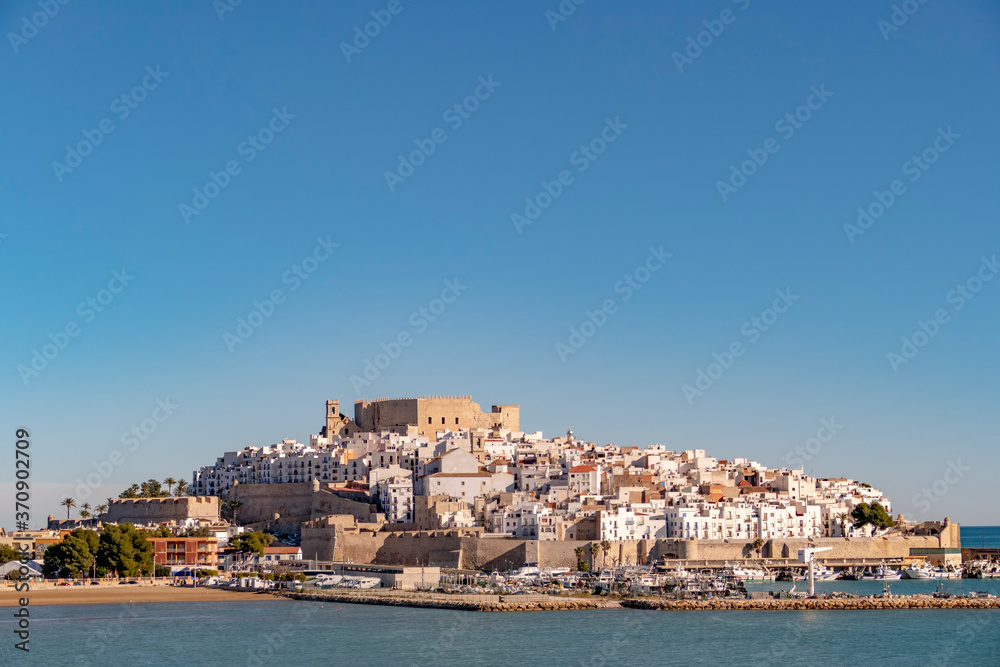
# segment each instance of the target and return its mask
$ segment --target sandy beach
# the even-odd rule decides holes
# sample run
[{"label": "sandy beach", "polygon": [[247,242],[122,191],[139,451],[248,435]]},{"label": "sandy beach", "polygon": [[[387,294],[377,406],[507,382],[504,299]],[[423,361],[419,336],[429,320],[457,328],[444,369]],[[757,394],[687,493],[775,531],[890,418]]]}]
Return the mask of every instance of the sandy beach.
[{"label": "sandy beach", "polygon": [[275,600],[283,599],[270,594],[253,591],[235,591],[205,588],[190,588],[167,586],[115,585],[80,587],[60,587],[32,590],[27,593],[15,591],[13,587],[3,587],[0,591],[0,607],[8,607],[17,606],[20,597],[29,597],[31,606],[86,604],[110,604],[130,602],[137,603],[167,602],[218,601],[230,601],[244,599],[248,601]]}]

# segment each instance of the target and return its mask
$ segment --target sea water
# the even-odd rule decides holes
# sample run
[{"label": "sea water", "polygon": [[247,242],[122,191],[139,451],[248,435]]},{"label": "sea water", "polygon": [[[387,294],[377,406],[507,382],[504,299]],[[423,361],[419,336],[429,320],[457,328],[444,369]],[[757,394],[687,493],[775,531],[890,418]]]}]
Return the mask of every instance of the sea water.
[{"label": "sea water", "polygon": [[124,666],[143,665],[555,665],[859,665],[1000,665],[1000,610],[732,611],[680,612],[617,610],[517,613],[494,613],[265,599],[217,602],[47,606],[32,608],[30,655],[13,650],[13,634],[5,632],[0,664]]}]

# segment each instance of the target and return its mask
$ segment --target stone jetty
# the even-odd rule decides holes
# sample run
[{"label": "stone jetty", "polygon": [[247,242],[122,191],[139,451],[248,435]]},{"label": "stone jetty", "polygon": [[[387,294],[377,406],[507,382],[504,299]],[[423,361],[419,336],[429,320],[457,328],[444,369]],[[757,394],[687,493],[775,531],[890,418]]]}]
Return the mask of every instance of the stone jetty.
[{"label": "stone jetty", "polygon": [[[591,600],[576,598],[559,598],[549,597],[543,600],[530,599],[518,601],[517,596],[502,596],[495,600],[472,600],[459,598],[447,599],[436,597],[421,597],[351,594],[324,592],[309,593],[289,592],[282,592],[277,595],[293,599],[309,601],[398,606],[490,612],[560,611],[605,608],[609,606],[605,600]],[[616,602],[613,607],[621,608]]]},{"label": "stone jetty", "polygon": [[820,599],[724,599],[702,600],[623,599],[620,606],[632,609],[686,611],[724,610],[876,610],[903,609],[1000,609],[1000,598],[959,598],[939,599],[928,596],[877,598],[867,597]]},{"label": "stone jetty", "polygon": [[486,612],[561,611],[595,609],[621,609],[687,611],[739,610],[750,611],[936,609],[1000,609],[1000,598],[961,598],[939,599],[923,596],[883,598],[861,597],[826,599],[751,599],[673,600],[653,598],[563,598],[547,596],[543,599],[520,599],[516,596],[490,596],[487,600],[464,599],[460,596],[409,596],[324,592],[279,592],[275,595],[292,599],[321,602],[399,606]]}]

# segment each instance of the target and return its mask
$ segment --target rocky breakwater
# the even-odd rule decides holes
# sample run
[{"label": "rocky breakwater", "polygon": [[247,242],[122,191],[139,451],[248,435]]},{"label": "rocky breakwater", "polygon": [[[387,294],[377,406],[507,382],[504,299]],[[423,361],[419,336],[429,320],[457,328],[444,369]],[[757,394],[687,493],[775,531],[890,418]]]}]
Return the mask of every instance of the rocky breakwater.
[{"label": "rocky breakwater", "polygon": [[621,606],[626,608],[652,610],[683,610],[687,611],[724,610],[884,610],[895,609],[1000,609],[1000,598],[963,598],[937,599],[930,597],[909,597],[879,598],[860,597],[856,598],[814,599],[762,599],[670,600],[646,599],[627,599],[621,601]]},{"label": "rocky breakwater", "polygon": [[486,612],[564,611],[569,610],[595,609],[603,606],[592,600],[573,599],[520,600],[510,599],[515,596],[503,596],[498,600],[477,600],[422,597],[352,594],[284,592],[278,594],[292,599],[309,601],[416,607]]}]

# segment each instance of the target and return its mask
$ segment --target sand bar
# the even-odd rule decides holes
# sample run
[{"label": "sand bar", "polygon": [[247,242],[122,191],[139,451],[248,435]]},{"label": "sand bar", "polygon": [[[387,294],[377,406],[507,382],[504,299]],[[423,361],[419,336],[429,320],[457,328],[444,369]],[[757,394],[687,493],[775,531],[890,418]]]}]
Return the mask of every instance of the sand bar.
[{"label": "sand bar", "polygon": [[32,589],[29,593],[15,591],[13,587],[0,587],[0,607],[18,606],[20,597],[28,596],[31,606],[85,604],[110,604],[130,602],[137,603],[164,602],[229,601],[241,600],[252,601],[277,600],[281,599],[269,593],[205,588],[139,585],[103,585],[80,587],[48,587],[41,589]]}]

